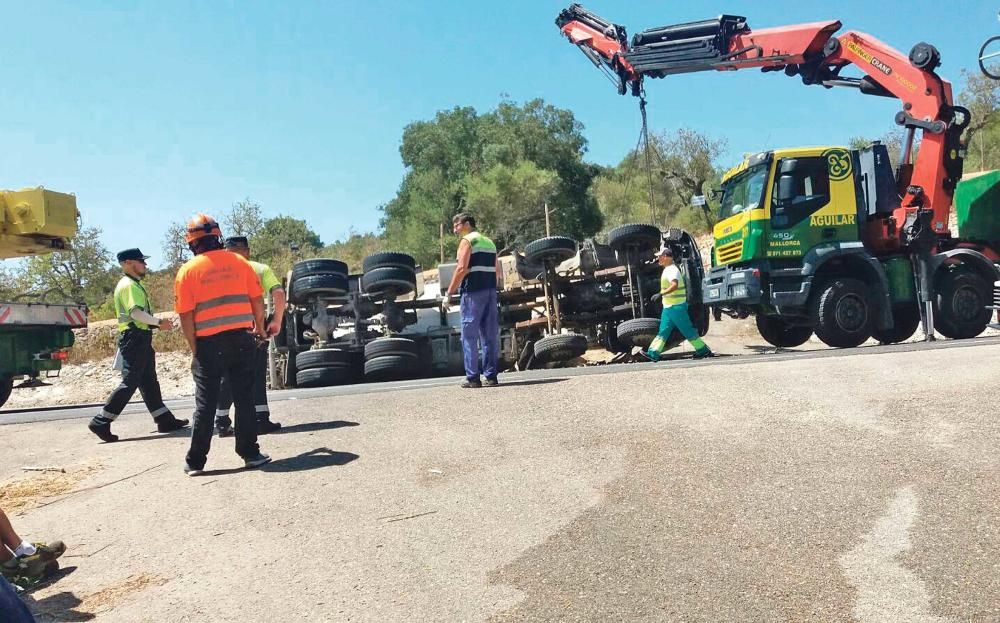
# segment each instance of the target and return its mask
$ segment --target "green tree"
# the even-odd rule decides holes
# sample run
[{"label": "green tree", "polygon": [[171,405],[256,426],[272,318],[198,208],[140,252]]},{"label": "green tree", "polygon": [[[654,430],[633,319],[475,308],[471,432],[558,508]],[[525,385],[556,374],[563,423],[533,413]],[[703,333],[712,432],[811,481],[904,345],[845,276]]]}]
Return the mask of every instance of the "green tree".
[{"label": "green tree", "polygon": [[274,264],[278,258],[291,258],[290,254],[296,250],[305,257],[313,256],[323,245],[320,236],[309,227],[306,221],[288,216],[278,216],[266,220],[260,230],[249,240],[254,257],[265,263],[270,264],[277,270]]},{"label": "green tree", "polygon": [[190,252],[186,240],[186,225],[182,223],[174,223],[169,225],[164,234],[161,245],[162,258],[164,266],[168,269],[174,269],[180,266],[190,258]]},{"label": "green tree", "polygon": [[248,238],[256,236],[263,230],[266,220],[263,216],[261,206],[248,197],[241,201],[233,203],[231,208],[223,217],[221,222],[223,234],[227,236],[244,236]]},{"label": "green tree", "polygon": [[[553,171],[541,169],[533,161],[523,160],[514,165],[497,164],[481,175],[472,175],[467,181],[467,205],[500,249],[524,245],[533,240],[546,235],[545,228],[544,206],[559,190],[559,176]],[[557,208],[553,216],[558,224],[560,214]],[[555,233],[564,229],[558,226]]]},{"label": "green tree", "polygon": [[1000,136],[1000,81],[995,81],[981,74],[963,70],[962,74],[964,84],[958,98],[959,103],[969,109],[971,116],[970,123],[963,135],[963,140],[967,147],[966,170],[977,171],[1000,167],[1000,146],[997,141]]},{"label": "green tree", "polygon": [[94,227],[83,227],[73,239],[69,250],[27,258],[24,264],[23,286],[27,295],[45,297],[47,301],[57,300],[81,302],[93,307],[101,305],[113,290],[118,277],[118,270],[109,252],[101,241],[101,229]]},{"label": "green tree", "polygon": [[320,254],[324,257],[336,259],[346,262],[353,273],[361,273],[363,259],[369,255],[384,250],[384,240],[375,233],[361,233],[351,230],[346,238],[337,241],[323,248]]},{"label": "green tree", "polygon": [[[583,162],[586,146],[582,126],[569,111],[556,108],[538,99],[522,104],[502,100],[495,110],[481,116],[471,107],[461,107],[439,112],[433,120],[413,123],[404,130],[400,153],[407,172],[394,199],[382,206],[384,237],[388,247],[412,253],[424,266],[433,266],[438,260],[441,227],[450,232],[452,215],[464,210],[476,211],[472,196],[488,214],[475,214],[485,234],[521,242],[540,230],[532,219],[509,224],[504,213],[491,212],[513,184],[522,184],[533,192],[543,188],[547,193],[534,206],[540,216],[544,202],[548,202],[554,216],[552,232],[582,238],[600,230],[602,217],[595,200],[587,191],[601,168]],[[453,254],[457,243],[450,234],[446,239],[446,254]],[[525,229],[516,230],[520,222]]]}]

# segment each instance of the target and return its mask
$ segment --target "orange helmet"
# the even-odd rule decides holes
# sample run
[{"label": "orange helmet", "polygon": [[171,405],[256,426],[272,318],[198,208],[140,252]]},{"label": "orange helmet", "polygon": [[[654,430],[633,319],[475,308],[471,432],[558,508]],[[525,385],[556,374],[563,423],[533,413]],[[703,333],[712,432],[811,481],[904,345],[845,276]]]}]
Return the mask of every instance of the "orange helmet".
[{"label": "orange helmet", "polygon": [[208,236],[213,236],[221,238],[222,234],[219,225],[213,217],[200,213],[194,216],[187,224],[186,231],[186,242],[190,244],[201,238]]}]

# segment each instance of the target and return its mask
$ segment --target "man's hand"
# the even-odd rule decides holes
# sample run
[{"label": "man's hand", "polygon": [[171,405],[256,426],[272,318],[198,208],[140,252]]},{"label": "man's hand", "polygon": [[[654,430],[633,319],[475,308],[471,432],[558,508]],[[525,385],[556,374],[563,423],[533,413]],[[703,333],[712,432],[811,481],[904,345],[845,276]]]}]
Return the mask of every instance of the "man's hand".
[{"label": "man's hand", "polygon": [[159,324],[159,330],[166,331],[174,329],[174,326],[172,321],[168,319],[160,319]]},{"label": "man's hand", "polygon": [[441,303],[441,310],[445,313],[449,313],[451,309],[451,302],[450,304],[451,295],[447,293],[443,295]]},{"label": "man's hand", "polygon": [[280,332],[281,328],[281,323],[277,319],[273,319],[266,327],[266,337],[271,337],[276,335]]}]

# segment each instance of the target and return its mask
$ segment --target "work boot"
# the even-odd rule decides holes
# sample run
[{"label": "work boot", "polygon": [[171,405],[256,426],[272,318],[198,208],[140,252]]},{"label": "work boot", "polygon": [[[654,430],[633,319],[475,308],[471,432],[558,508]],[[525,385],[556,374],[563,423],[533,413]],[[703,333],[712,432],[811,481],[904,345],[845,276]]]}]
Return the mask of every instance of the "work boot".
[{"label": "work boot", "polygon": [[93,419],[88,425],[89,430],[106,443],[116,442],[120,439],[111,432],[111,422],[98,417]]},{"label": "work boot", "polygon": [[482,388],[482,383],[478,378],[471,380],[468,379],[461,384],[461,388]]},{"label": "work boot", "polygon": [[487,387],[496,387],[499,385],[497,377],[486,377],[484,385]]},{"label": "work boot", "polygon": [[191,477],[195,477],[203,475],[204,470],[200,468],[195,468],[191,466],[186,462],[183,470],[185,474]]},{"label": "work boot", "polygon": [[708,348],[703,349],[703,350],[695,352],[693,358],[697,360],[697,359],[710,358],[716,355]]},{"label": "work boot", "polygon": [[248,469],[258,467],[268,463],[272,460],[270,456],[262,453],[258,453],[255,457],[245,458],[245,467]]},{"label": "work boot", "polygon": [[268,419],[262,419],[257,422],[258,435],[263,435],[276,432],[281,429],[281,424],[276,422],[271,421]]},{"label": "work boot", "polygon": [[660,353],[652,350],[648,350],[643,354],[649,359],[653,362],[658,362],[660,359]]},{"label": "work boot", "polygon": [[228,437],[233,435],[234,431],[231,420],[227,414],[223,416],[217,416],[215,423],[216,425],[216,429],[220,438]]},{"label": "work boot", "polygon": [[61,541],[54,541],[50,543],[35,543],[31,544],[37,549],[35,555],[47,561],[53,561],[59,558],[67,549],[65,544]]},{"label": "work boot", "polygon": [[170,433],[188,426],[189,421],[185,419],[184,420],[178,419],[171,413],[168,413],[154,419],[157,425],[157,429],[159,433]]}]

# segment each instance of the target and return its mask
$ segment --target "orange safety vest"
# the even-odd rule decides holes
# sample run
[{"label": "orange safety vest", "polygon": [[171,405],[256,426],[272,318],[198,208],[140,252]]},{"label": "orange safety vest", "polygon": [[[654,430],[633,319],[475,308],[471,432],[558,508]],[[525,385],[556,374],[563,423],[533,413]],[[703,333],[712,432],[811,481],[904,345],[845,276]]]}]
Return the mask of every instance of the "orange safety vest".
[{"label": "orange safety vest", "polygon": [[196,337],[206,337],[227,331],[252,328],[254,323],[251,298],[262,297],[263,291],[255,271],[248,261],[236,254],[221,249],[201,254],[186,262],[178,271],[175,282],[175,311],[180,314],[193,312]]}]

